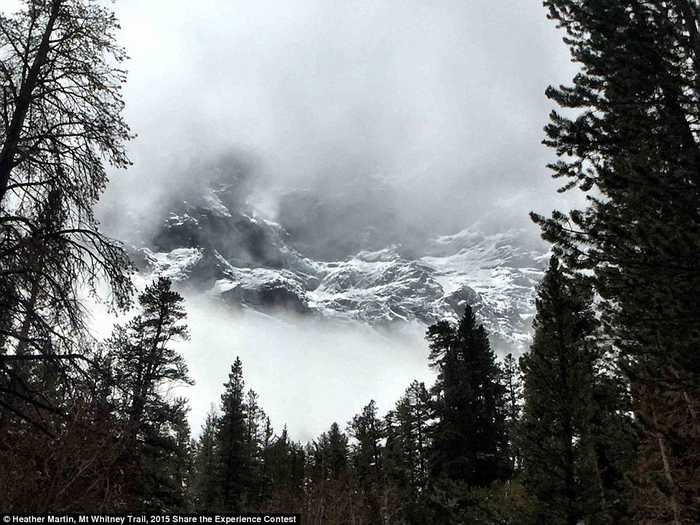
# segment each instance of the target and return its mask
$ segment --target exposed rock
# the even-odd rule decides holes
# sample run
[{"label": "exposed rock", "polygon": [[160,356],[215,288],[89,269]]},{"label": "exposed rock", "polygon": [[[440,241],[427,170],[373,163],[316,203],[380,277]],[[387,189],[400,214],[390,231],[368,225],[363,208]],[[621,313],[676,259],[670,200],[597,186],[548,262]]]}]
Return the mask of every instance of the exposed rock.
[{"label": "exposed rock", "polygon": [[541,277],[547,254],[543,248],[521,246],[521,232],[513,230],[486,236],[474,228],[432,240],[423,254],[407,254],[397,245],[374,251],[361,251],[353,256],[334,261],[320,261],[307,257],[296,249],[290,236],[281,225],[255,216],[251,210],[241,211],[226,205],[215,190],[210,189],[196,201],[185,202],[172,212],[150,246],[139,251],[146,271],[156,272],[220,298],[228,305],[264,311],[286,310],[335,318],[359,320],[374,325],[415,321],[426,324],[445,318],[456,320],[467,304],[474,306],[490,334],[496,348],[503,351],[520,350],[527,344],[534,307],[535,286]]}]

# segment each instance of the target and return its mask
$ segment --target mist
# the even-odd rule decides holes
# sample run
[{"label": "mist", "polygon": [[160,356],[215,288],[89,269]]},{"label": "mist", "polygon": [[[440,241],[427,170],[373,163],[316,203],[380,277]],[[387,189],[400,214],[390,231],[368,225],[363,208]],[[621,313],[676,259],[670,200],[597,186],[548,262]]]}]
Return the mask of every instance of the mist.
[{"label": "mist", "polygon": [[550,106],[543,93],[547,84],[567,81],[573,70],[561,38],[537,2],[471,0],[428,3],[396,0],[333,2],[316,0],[251,2],[207,0],[198,3],[124,0],[115,4],[123,26],[123,42],[131,55],[126,95],[128,120],[139,137],[129,147],[134,165],[127,173],[114,173],[104,206],[119,204],[121,221],[106,221],[105,227],[125,231],[126,216],[138,218],[143,229],[151,212],[184,185],[207,181],[207,164],[237,154],[251,164],[251,186],[240,190],[274,219],[279,194],[299,188],[322,195],[342,190],[344,199],[362,203],[378,179],[390,190],[377,203],[399,216],[392,227],[409,233],[417,229],[433,234],[454,232],[480,219],[488,223],[526,223],[528,210],[549,211],[559,203],[544,165],[553,156],[539,144]]},{"label": "mist", "polygon": [[278,433],[285,423],[293,438],[305,441],[314,439],[336,420],[342,427],[373,398],[382,412],[389,411],[413,379],[432,383],[433,375],[428,366],[426,343],[422,340],[423,328],[415,325],[383,333],[357,323],[342,323],[305,318],[271,317],[252,312],[235,314],[198,299],[188,299],[190,314],[189,322],[193,343],[181,346],[196,385],[187,389],[191,410],[190,419],[196,433],[212,403],[218,410],[224,382],[237,355],[243,362],[246,386],[259,394],[261,404]]},{"label": "mist", "polygon": [[[343,2],[320,0],[203,1],[122,0],[114,5],[123,27],[122,39],[131,57],[125,94],[128,120],[137,136],[128,149],[134,164],[127,172],[114,172],[99,211],[105,230],[130,244],[149,240],[172,204],[184,200],[222,174],[236,185],[241,206],[251,206],[268,218],[305,229],[306,208],[291,209],[283,197],[295,191],[340,212],[324,216],[322,236],[317,230],[296,232],[298,239],[309,238],[308,253],[319,257],[342,256],[322,248],[369,224],[382,233],[382,242],[415,246],[432,236],[456,232],[478,221],[484,231],[526,225],[534,238],[537,232],[526,213],[567,207],[544,167],[554,156],[540,144],[551,103],[543,95],[546,85],[566,82],[574,72],[561,37],[538,2],[475,0],[446,0],[426,3],[415,0],[354,0]],[[223,383],[236,354],[243,359],[248,386],[259,392],[261,403],[278,429],[285,422],[296,439],[311,439],[337,419],[341,425],[373,397],[385,412],[413,379],[430,380],[423,329],[415,326],[402,333],[381,333],[359,325],[233,313],[205,296],[188,296],[192,340],[181,347],[198,385],[186,390],[192,407],[190,420],[196,433],[211,403],[218,405]]]},{"label": "mist", "polygon": [[[236,357],[240,357],[243,363],[246,389],[253,389],[259,396],[260,403],[278,434],[286,424],[291,438],[305,442],[313,440],[335,421],[342,427],[372,399],[376,401],[380,412],[385,413],[393,408],[394,404],[414,379],[431,385],[435,376],[428,363],[428,347],[424,339],[425,327],[413,324],[377,330],[358,322],[335,321],[295,316],[281,312],[274,316],[251,311],[235,311],[204,295],[185,293],[185,307],[188,313],[189,340],[175,343],[186,360],[194,386],[178,385],[171,387],[170,395],[186,397],[189,401],[189,420],[194,436],[198,436],[208,411],[219,408],[225,382]],[[115,321],[114,315],[99,304],[93,304],[91,320],[93,333],[100,338],[108,337]],[[135,281],[139,289],[146,285],[147,279],[139,277]],[[116,322],[125,323],[130,316],[117,317]]]}]

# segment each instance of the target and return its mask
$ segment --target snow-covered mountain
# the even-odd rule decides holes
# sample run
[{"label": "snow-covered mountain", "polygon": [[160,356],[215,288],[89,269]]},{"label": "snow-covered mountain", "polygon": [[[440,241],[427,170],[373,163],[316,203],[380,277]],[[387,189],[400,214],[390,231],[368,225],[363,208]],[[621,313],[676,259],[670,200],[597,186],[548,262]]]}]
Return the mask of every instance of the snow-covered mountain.
[{"label": "snow-covered mountain", "polygon": [[228,197],[232,189],[226,186],[211,186],[201,195],[176,204],[151,242],[137,250],[137,263],[145,273],[153,272],[168,276],[181,285],[206,293],[233,307],[270,312],[281,310],[342,320],[358,321],[377,326],[405,322],[431,323],[443,318],[456,319],[467,303],[475,307],[498,351],[520,351],[526,345],[534,312],[534,289],[541,276],[547,255],[541,246],[528,247],[523,244],[521,231],[510,230],[495,234],[483,234],[474,226],[458,233],[429,240],[420,252],[394,244],[379,250],[364,251],[335,260],[317,260],[306,255],[283,225],[259,217],[249,208],[242,211],[240,203]]}]

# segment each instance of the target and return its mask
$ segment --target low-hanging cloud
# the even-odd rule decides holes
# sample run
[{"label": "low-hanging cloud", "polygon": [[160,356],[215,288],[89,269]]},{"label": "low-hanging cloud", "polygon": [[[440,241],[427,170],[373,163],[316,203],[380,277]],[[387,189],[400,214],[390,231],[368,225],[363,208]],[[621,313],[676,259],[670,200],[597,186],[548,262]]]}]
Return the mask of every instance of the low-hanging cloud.
[{"label": "low-hanging cloud", "polygon": [[246,386],[259,394],[261,404],[278,432],[286,424],[293,439],[307,441],[314,439],[336,420],[342,427],[373,398],[382,412],[389,411],[413,379],[432,383],[434,373],[429,369],[427,345],[423,338],[424,328],[417,325],[397,327],[381,332],[358,323],[342,323],[308,318],[272,317],[253,312],[234,313],[201,296],[188,297],[187,306],[190,313],[188,320],[192,337],[191,342],[180,345],[196,385],[178,390],[178,394],[188,396],[191,409],[190,418],[195,435],[212,405],[218,409],[231,364],[238,355],[243,363]]}]

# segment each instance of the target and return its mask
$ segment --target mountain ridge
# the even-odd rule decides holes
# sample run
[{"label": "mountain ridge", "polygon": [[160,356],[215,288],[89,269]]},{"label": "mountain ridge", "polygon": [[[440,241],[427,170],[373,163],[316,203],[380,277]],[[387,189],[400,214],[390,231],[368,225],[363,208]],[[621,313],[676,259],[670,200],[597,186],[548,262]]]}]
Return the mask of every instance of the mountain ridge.
[{"label": "mountain ridge", "polygon": [[522,352],[528,344],[534,308],[534,294],[547,258],[546,249],[523,245],[523,230],[511,229],[493,234],[482,233],[476,224],[459,232],[430,239],[420,254],[394,243],[379,250],[363,250],[336,260],[316,260],[301,253],[283,225],[257,215],[254,210],[228,205],[220,193],[231,190],[207,188],[200,196],[178,203],[165,219],[151,242],[135,248],[135,259],[142,272],[168,276],[180,286],[189,287],[237,309],[251,309],[262,312],[282,311],[378,326],[415,321],[427,325],[440,319],[457,320],[467,303],[473,307],[489,332],[496,351]]}]

